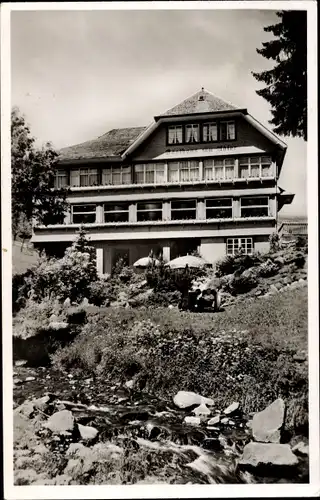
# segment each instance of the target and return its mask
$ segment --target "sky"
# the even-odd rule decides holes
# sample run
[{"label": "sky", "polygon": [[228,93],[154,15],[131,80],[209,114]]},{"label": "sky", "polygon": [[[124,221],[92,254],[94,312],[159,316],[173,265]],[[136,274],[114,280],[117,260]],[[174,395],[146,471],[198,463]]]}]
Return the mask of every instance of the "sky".
[{"label": "sky", "polygon": [[[263,27],[278,21],[274,11],[242,10],[164,10],[152,11],[147,9],[142,11],[16,11],[11,13],[11,69],[12,103],[20,108],[39,144],[50,141],[57,149],[95,138],[114,128],[148,125],[158,115],[177,104],[203,87],[239,107],[248,109],[249,113],[267,126],[271,116],[269,104],[254,92],[262,86],[250,73],[272,68],[272,64],[256,52],[263,42],[271,39],[270,34],[263,31]],[[279,216],[305,216],[307,209],[306,182],[306,144],[302,139],[282,138],[287,143],[288,148],[279,181],[280,187],[295,194],[293,204],[283,207]]]}]

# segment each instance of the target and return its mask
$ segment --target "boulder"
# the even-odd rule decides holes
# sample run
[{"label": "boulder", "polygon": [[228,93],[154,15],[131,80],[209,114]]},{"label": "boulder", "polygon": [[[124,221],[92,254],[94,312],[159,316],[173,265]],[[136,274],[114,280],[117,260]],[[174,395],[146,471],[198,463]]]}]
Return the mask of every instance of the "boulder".
[{"label": "boulder", "polygon": [[244,447],[243,454],[239,462],[239,466],[250,467],[257,467],[262,465],[282,467],[294,466],[298,464],[298,459],[291,450],[290,446],[288,444],[268,443],[259,443],[251,442]]},{"label": "boulder", "polygon": [[309,454],[309,446],[301,441],[300,440],[292,449],[293,453],[297,454],[298,455],[303,455],[308,456]]},{"label": "boulder", "polygon": [[56,322],[50,322],[48,326],[49,329],[54,330],[60,330],[67,329],[69,325],[65,322],[58,322],[54,321]]},{"label": "boulder", "polygon": [[273,284],[270,286],[269,293],[273,294],[278,292],[278,288]]},{"label": "boulder", "polygon": [[94,440],[98,433],[98,430],[93,427],[89,426],[84,426],[80,424],[78,424],[78,429],[83,440],[89,441]]},{"label": "boulder", "polygon": [[197,405],[201,405],[203,404],[209,406],[213,406],[214,402],[211,398],[206,398],[193,392],[184,391],[180,391],[174,396],[173,400],[175,405],[182,409],[186,408],[190,408],[192,406]]},{"label": "boulder", "polygon": [[233,414],[239,410],[240,404],[239,402],[233,402],[232,404],[227,407],[224,411],[225,416],[226,415],[230,415]]},{"label": "boulder", "polygon": [[207,407],[205,404],[201,404],[192,411],[192,413],[196,416],[202,417],[206,417],[210,415],[211,413],[211,412]]},{"label": "boulder", "polygon": [[185,424],[198,426],[199,425],[201,424],[201,420],[200,417],[190,416],[186,416],[183,421]]},{"label": "boulder", "polygon": [[30,377],[26,377],[25,382],[27,382],[36,380],[37,379],[33,376],[28,376]]},{"label": "boulder", "polygon": [[18,414],[22,415],[27,418],[31,418],[33,416],[34,410],[34,403],[31,401],[27,401],[27,400],[19,406],[14,410],[14,414]]},{"label": "boulder", "polygon": [[257,413],[253,416],[252,425],[252,431],[254,439],[257,441],[269,443],[280,443],[281,431],[284,422],[285,414],[285,405],[283,400],[279,398],[266,408],[262,411]]},{"label": "boulder", "polygon": [[219,424],[220,420],[220,416],[218,415],[210,419],[207,423],[207,425],[212,426]]},{"label": "boulder", "polygon": [[70,298],[66,298],[64,302],[63,301],[63,306],[65,307],[69,307],[71,306],[71,302]]},{"label": "boulder", "polygon": [[43,426],[47,428],[56,433],[61,433],[67,431],[72,431],[74,426],[74,419],[72,413],[68,410],[64,410],[57,412],[50,416],[48,420]]}]

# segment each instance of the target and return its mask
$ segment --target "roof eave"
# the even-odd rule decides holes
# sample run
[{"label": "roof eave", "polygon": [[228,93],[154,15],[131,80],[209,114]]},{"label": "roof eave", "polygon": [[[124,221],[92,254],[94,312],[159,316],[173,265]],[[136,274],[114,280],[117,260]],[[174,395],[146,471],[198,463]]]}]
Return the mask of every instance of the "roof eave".
[{"label": "roof eave", "polygon": [[153,118],[156,122],[160,120],[160,119],[165,120],[169,120],[189,117],[201,117],[202,115],[206,116],[211,115],[215,115],[215,116],[227,114],[247,114],[247,109],[245,108],[242,108],[238,109],[230,109],[215,111],[211,111],[192,113],[174,114],[170,114],[158,115]]},{"label": "roof eave", "polygon": [[85,164],[89,162],[92,163],[100,163],[113,162],[117,162],[122,161],[122,159],[121,155],[117,155],[119,156],[98,157],[77,158],[73,158],[67,159],[63,158],[57,159],[57,163],[58,165],[62,165],[69,166],[67,165]]}]

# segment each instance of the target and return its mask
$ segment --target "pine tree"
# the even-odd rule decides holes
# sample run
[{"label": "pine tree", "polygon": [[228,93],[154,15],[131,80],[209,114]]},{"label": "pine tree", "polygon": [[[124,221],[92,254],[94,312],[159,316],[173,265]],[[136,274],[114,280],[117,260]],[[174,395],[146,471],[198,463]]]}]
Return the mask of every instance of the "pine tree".
[{"label": "pine tree", "polygon": [[32,136],[30,130],[18,108],[13,108],[11,115],[11,159],[12,189],[11,193],[12,201],[12,230],[14,238],[25,233],[25,225],[30,225],[35,221],[45,225],[62,222],[66,208],[65,198],[67,191],[63,189],[54,189],[54,183],[57,154],[48,142],[42,149],[35,148],[35,140]]},{"label": "pine tree", "polygon": [[273,125],[274,132],[285,136],[302,137],[307,141],[307,11],[281,11],[276,13],[280,20],[278,24],[265,27],[263,31],[270,32],[275,36],[274,40],[262,43],[263,47],[256,51],[267,59],[277,62],[273,69],[264,71],[260,73],[252,73],[257,80],[266,84],[265,88],[256,91],[257,94],[267,100],[271,105],[272,118],[269,123]]}]

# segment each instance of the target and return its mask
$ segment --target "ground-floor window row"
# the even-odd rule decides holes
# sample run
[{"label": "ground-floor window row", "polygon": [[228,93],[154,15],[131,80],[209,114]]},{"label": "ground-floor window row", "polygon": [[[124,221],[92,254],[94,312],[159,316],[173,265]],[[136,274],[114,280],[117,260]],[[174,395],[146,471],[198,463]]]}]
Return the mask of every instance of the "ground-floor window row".
[{"label": "ground-floor window row", "polygon": [[251,157],[221,157],[202,160],[192,160],[145,163],[141,163],[130,166],[111,166],[107,168],[80,167],[69,170],[60,168],[56,171],[55,186],[59,188],[68,186],[75,187],[83,187],[103,185],[154,184],[212,181],[223,181],[237,179],[254,179],[274,176],[274,170],[271,156],[253,156]]},{"label": "ground-floor window row", "polygon": [[249,197],[242,197],[238,199],[228,198],[216,198],[201,200],[190,199],[184,200],[173,200],[168,202],[158,201],[145,201],[132,204],[128,202],[107,203],[100,205],[91,203],[87,204],[75,204],[71,205],[71,223],[75,224],[98,223],[116,223],[158,221],[169,221],[225,219],[241,218],[264,217],[275,216],[275,207],[273,203],[275,199],[268,196],[253,196]]}]

